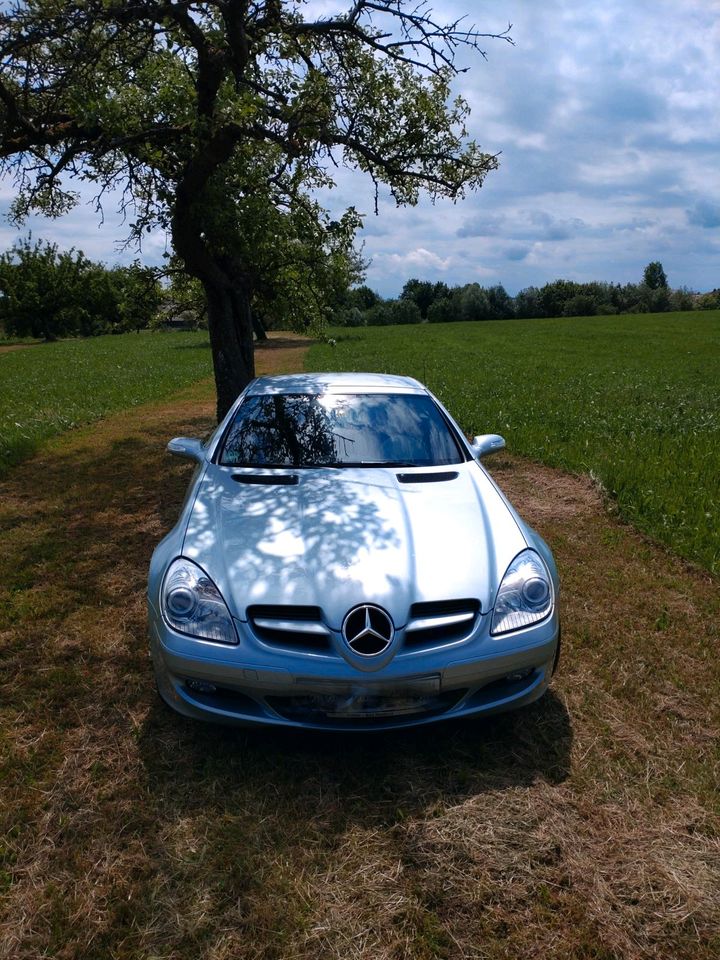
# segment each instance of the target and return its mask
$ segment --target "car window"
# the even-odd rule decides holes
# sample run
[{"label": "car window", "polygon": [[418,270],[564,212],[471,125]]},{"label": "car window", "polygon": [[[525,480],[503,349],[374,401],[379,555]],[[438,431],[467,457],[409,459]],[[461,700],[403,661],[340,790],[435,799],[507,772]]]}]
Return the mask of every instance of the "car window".
[{"label": "car window", "polygon": [[466,459],[443,415],[429,396],[410,394],[326,394],[320,395],[276,394],[247,397],[240,407],[225,437],[220,462],[225,465],[310,467],[315,466],[427,466],[456,464]]}]

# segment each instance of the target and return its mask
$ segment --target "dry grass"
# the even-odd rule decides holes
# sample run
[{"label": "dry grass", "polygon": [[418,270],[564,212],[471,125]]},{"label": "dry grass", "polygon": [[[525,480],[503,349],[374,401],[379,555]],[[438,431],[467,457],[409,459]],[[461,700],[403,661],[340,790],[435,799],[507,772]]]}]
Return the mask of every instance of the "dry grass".
[{"label": "dry grass", "polygon": [[[493,472],[510,497],[553,544],[563,577],[564,657],[552,694],[526,712],[474,723],[441,725],[421,733],[348,737],[226,731],[185,721],[163,710],[155,697],[145,642],[144,581],[151,549],[175,518],[190,469],[163,454],[163,441],[177,433],[201,434],[211,427],[212,392],[201,383],[169,403],[134,410],[60,440],[0,484],[3,552],[0,556],[2,804],[0,954],[2,958],[289,958],[583,958],[683,958],[714,960],[720,952],[720,810],[718,806],[718,584],[609,518],[592,484],[511,458],[495,461]],[[261,350],[258,364],[279,371],[301,366],[302,344]]]}]

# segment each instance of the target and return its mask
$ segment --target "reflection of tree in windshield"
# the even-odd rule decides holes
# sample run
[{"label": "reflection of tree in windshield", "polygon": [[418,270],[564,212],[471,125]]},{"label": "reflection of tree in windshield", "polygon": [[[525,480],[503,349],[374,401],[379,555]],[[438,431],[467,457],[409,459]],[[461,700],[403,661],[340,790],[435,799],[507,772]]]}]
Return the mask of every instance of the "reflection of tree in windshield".
[{"label": "reflection of tree in windshield", "polygon": [[222,462],[229,465],[265,466],[402,465],[430,466],[457,463],[464,459],[445,421],[431,398],[425,395],[278,395],[250,396],[241,406],[225,442]]},{"label": "reflection of tree in windshield", "polygon": [[273,395],[248,398],[242,405],[225,443],[223,462],[232,464],[301,466],[313,464],[318,465],[336,462],[337,454],[329,412],[316,402],[318,397]]}]

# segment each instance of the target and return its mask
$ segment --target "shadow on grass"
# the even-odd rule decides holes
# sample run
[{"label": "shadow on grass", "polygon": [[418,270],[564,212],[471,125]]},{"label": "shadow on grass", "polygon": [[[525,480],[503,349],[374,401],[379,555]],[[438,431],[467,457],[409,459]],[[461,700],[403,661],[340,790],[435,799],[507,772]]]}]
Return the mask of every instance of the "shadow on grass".
[{"label": "shadow on grass", "polygon": [[325,829],[342,832],[352,825],[364,827],[382,826],[424,813],[437,805],[454,804],[484,792],[528,786],[540,778],[557,785],[569,776],[572,729],[566,707],[552,691],[539,702],[523,710],[491,718],[442,722],[432,726],[396,732],[341,734],[293,730],[234,729],[199,723],[177,716],[158,700],[152,707],[141,730],[138,746],[147,777],[146,790],[162,800],[163,810],[172,817],[183,817],[200,808],[220,816],[243,809],[265,819],[295,818],[295,829],[314,831],[312,821],[325,823]]}]

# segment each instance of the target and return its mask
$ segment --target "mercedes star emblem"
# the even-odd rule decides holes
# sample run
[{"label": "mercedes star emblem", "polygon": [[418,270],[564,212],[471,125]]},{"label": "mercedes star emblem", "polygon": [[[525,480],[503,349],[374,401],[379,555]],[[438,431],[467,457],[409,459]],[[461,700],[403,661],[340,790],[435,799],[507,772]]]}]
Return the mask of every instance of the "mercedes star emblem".
[{"label": "mercedes star emblem", "polygon": [[342,629],[343,636],[350,649],[359,656],[368,657],[376,656],[384,652],[392,641],[394,634],[394,626],[389,614],[380,607],[369,604],[365,604],[354,608],[347,615],[344,621]]}]

